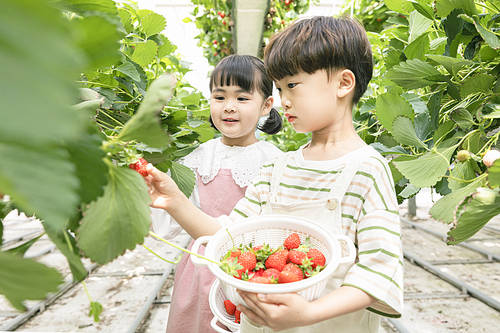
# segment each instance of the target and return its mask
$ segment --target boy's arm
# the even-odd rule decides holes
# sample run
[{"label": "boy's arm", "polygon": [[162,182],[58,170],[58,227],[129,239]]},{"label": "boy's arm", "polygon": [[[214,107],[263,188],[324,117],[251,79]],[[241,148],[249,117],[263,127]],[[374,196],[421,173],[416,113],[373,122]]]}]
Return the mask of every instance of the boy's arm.
[{"label": "boy's arm", "polygon": [[257,294],[244,292],[240,291],[240,295],[250,307],[239,305],[238,307],[248,318],[252,322],[258,325],[268,326],[274,330],[281,330],[294,327],[305,326],[311,325],[322,321],[366,308],[375,302],[374,298],[359,289],[347,286],[343,286],[320,298],[314,301],[309,302],[299,295],[294,293],[282,294]]},{"label": "boy's arm", "polygon": [[214,235],[221,226],[218,221],[202,211],[194,205],[192,201],[186,197],[171,178],[166,174],[160,171],[150,164],[147,165],[148,175],[145,179],[149,189],[149,193],[152,201],[151,207],[165,209],[186,231],[191,237],[196,238],[205,235]]}]

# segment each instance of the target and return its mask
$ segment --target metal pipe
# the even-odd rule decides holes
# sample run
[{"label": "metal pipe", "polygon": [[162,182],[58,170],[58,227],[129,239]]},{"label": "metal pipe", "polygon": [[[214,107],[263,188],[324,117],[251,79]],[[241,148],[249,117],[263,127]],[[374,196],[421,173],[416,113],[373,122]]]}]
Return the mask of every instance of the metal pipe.
[{"label": "metal pipe", "polygon": [[390,318],[385,318],[390,324],[393,327],[400,333],[410,333],[410,331],[399,321],[401,320]]}]

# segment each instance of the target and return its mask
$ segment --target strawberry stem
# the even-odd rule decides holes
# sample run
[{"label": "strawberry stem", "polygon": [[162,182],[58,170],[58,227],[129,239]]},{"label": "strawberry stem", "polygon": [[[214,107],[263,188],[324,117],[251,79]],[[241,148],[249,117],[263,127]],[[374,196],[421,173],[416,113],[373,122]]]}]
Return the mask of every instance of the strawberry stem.
[{"label": "strawberry stem", "polygon": [[211,259],[197,253],[192,252],[164,239],[153,232],[149,230],[149,234],[153,237],[165,243],[178,249],[182,251],[190,254],[200,258],[206,260],[219,266],[223,264],[222,263],[211,260]]},{"label": "strawberry stem", "polygon": [[148,247],[144,245],[143,246],[144,248],[160,259],[172,264],[178,264],[180,261],[180,257],[175,260],[176,261],[171,261],[164,258],[158,254]]}]

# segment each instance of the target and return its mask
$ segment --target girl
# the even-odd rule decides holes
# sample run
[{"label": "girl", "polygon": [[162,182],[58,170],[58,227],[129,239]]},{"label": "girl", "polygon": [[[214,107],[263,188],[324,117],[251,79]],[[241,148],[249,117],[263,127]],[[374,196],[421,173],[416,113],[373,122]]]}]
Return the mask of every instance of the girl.
[{"label": "girl", "polygon": [[240,221],[249,216],[278,213],[308,218],[313,223],[320,224],[332,233],[343,233],[355,243],[357,250],[355,261],[338,270],[329,281],[324,295],[310,302],[296,293],[260,295],[239,291],[247,306],[237,305],[242,312],[241,333],[262,333],[283,329],[285,333],[324,332],[361,333],[379,332],[380,316],[400,317],[402,311],[403,295],[403,261],[397,201],[390,169],[386,160],[358,136],[352,122],[352,109],[366,90],[373,71],[371,50],[366,33],[360,24],[348,18],[314,17],[300,20],[274,36],[264,51],[267,70],[280,92],[281,102],[287,119],[298,132],[312,132],[311,141],[297,151],[288,153],[263,166],[260,173],[230,214],[216,219],[208,217],[189,203],[169,177],[149,164],[147,168],[149,175],[146,179],[154,206],[165,209],[196,236],[213,234],[223,226]]},{"label": "girl", "polygon": [[[210,106],[211,123],[221,133],[221,137],[205,142],[185,158],[182,163],[192,169],[197,177],[196,186],[191,198],[192,202],[207,214],[213,217],[229,214],[234,206],[244,195],[246,188],[258,174],[260,166],[266,161],[280,155],[281,151],[272,144],[257,139],[255,133],[256,128],[273,135],[282,128],[281,118],[276,110],[272,108],[273,102],[272,92],[273,82],[267,75],[262,61],[252,56],[234,55],[221,59],[211,75],[210,82],[211,97]],[[211,285],[215,278],[206,267],[195,267],[186,254],[176,268],[173,292],[166,332],[175,333],[198,333],[214,332],[209,324],[213,316],[209,307],[208,296]],[[171,222],[170,216],[164,210],[153,209],[153,228],[161,234],[172,238],[181,231],[180,225]],[[268,118],[262,126],[258,126],[259,118],[269,114]],[[187,232],[197,238],[188,227]]]}]

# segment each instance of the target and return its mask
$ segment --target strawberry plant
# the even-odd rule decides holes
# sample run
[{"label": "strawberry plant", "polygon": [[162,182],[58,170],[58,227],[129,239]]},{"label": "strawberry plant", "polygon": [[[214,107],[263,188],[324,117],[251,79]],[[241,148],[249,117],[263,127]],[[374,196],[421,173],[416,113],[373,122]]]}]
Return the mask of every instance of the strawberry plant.
[{"label": "strawberry plant", "polygon": [[[431,215],[436,219],[450,224],[448,243],[453,244],[466,240],[479,230],[493,217],[500,213],[499,160],[492,163],[483,161],[485,156],[499,150],[500,102],[500,61],[498,32],[500,27],[498,2],[465,0],[456,2],[444,0],[421,0],[415,1],[398,0],[383,2],[389,9],[381,27],[374,29],[367,25],[369,37],[374,55],[374,76],[367,92],[358,105],[353,116],[358,132],[363,139],[389,158],[399,202],[418,194],[421,188],[431,187],[443,196],[430,210]],[[354,9],[354,16],[362,22],[370,22],[372,14],[362,7]],[[484,192],[481,188],[489,189],[488,200],[481,200]]]},{"label": "strawberry plant", "polygon": [[[164,171],[169,170],[181,189],[189,196],[194,184],[194,176],[190,170],[174,161],[195,149],[197,144],[212,138],[214,132],[207,123],[208,105],[201,94],[182,79],[188,69],[175,53],[175,46],[161,33],[166,27],[164,18],[156,13],[109,0],[52,0],[48,1],[6,0],[0,12],[0,37],[9,47],[0,50],[3,66],[0,88],[5,95],[0,116],[0,193],[8,195],[0,203],[0,236],[3,230],[2,219],[6,210],[14,206],[29,216],[34,215],[41,220],[45,232],[66,258],[75,281],[82,281],[88,274],[81,260],[84,256],[101,265],[109,262],[142,242],[149,231],[150,220],[149,197],[142,176],[127,166],[145,158]],[[55,292],[64,281],[60,272],[33,260],[21,258],[28,243],[16,252],[0,251],[0,291],[16,309],[25,309],[24,300],[42,299],[50,292]],[[102,309],[93,301],[89,312],[97,319]],[[142,163],[138,169],[144,172]]]}]

